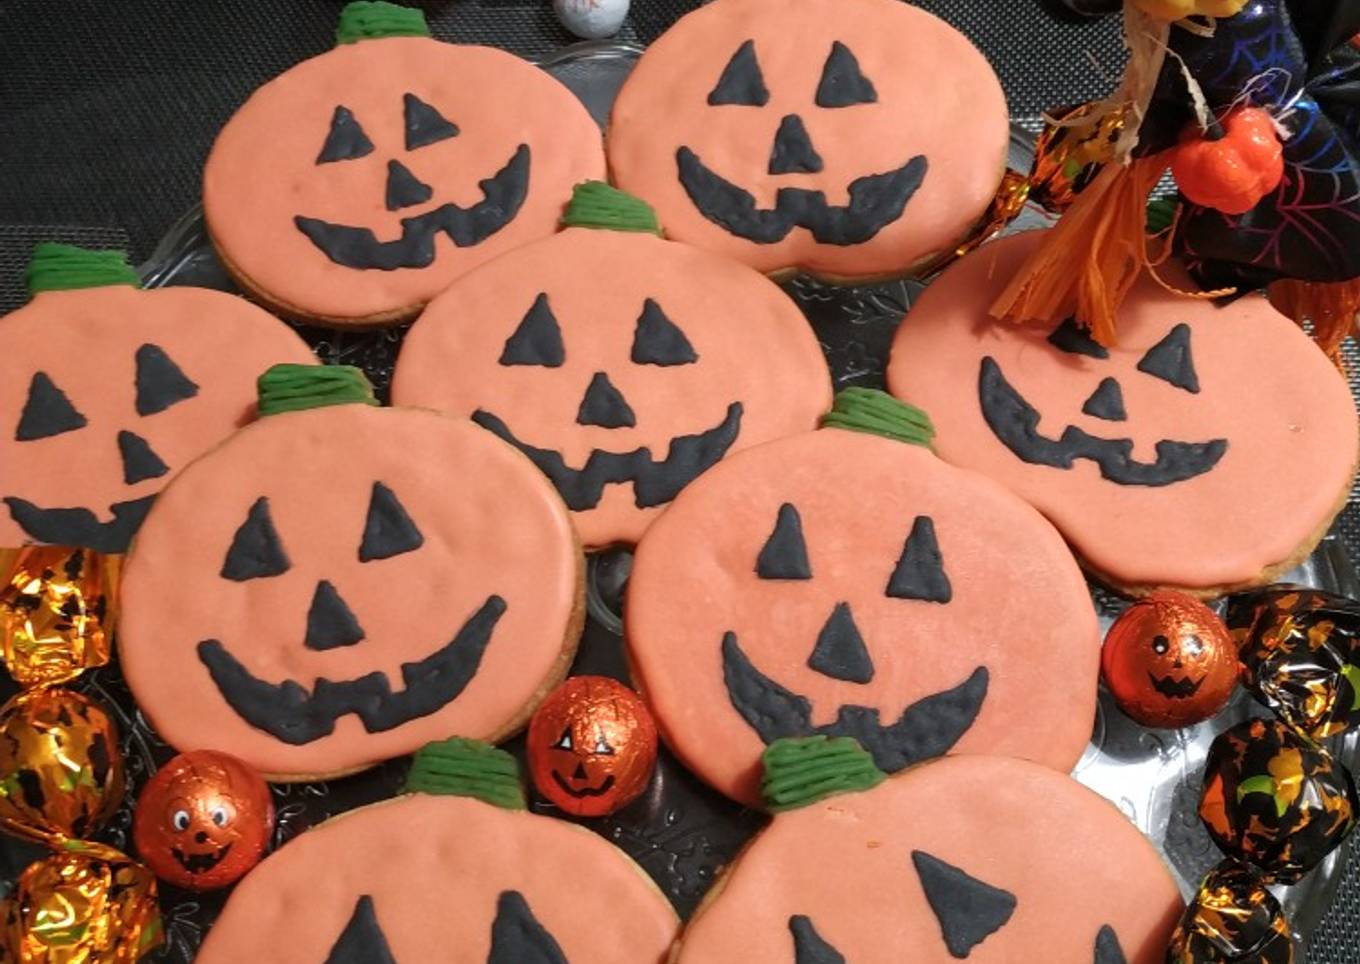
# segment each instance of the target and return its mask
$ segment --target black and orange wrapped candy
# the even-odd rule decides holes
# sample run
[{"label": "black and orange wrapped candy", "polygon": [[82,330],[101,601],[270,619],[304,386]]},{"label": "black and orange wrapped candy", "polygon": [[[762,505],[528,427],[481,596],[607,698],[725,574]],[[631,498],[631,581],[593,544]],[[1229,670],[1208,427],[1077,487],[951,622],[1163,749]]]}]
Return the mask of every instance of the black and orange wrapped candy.
[{"label": "black and orange wrapped candy", "polygon": [[110,656],[110,629],[115,617],[114,603],[122,559],[79,548],[44,546],[33,546],[16,549],[0,549],[0,656],[10,674],[21,687],[56,685],[70,681],[85,670],[106,664]]},{"label": "black and orange wrapped candy", "polygon": [[1278,720],[1255,719],[1244,722],[1221,733],[1210,748],[1199,811],[1202,821],[1221,850],[1260,869],[1270,883],[1295,883],[1341,844],[1355,826],[1358,804],[1351,774],[1319,746]]},{"label": "black and orange wrapped candy", "polygon": [[1167,955],[1167,964],[1293,964],[1295,957],[1290,927],[1279,902],[1270,892],[1263,876],[1247,864],[1230,858],[1217,865],[1204,879],[1172,936]]},{"label": "black and orange wrapped candy", "polygon": [[1287,723],[1316,741],[1339,734],[1360,721],[1360,606],[1353,600],[1312,589],[1276,586],[1236,596],[1229,604],[1226,621],[1240,653],[1246,687],[1263,703]]}]

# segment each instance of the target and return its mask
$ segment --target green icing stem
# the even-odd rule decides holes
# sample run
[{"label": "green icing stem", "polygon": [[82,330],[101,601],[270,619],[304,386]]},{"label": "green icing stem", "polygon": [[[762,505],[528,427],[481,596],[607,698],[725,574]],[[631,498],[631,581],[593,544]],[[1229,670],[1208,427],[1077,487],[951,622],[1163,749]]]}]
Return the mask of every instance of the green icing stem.
[{"label": "green icing stem", "polygon": [[922,410],[902,402],[882,391],[851,387],[837,392],[832,409],[822,420],[823,426],[873,434],[929,448],[935,436],[935,429],[928,415]]},{"label": "green icing stem", "polygon": [[423,11],[379,0],[355,0],[344,7],[340,15],[336,32],[336,45],[353,43],[361,40],[408,36],[429,37],[430,33]]},{"label": "green icing stem", "polygon": [[613,187],[602,181],[587,181],[575,185],[572,198],[561,221],[562,227],[582,227],[655,234],[661,236],[662,230],[653,208],[643,200]]},{"label": "green icing stem", "polygon": [[886,775],[876,767],[871,756],[851,737],[828,738],[824,735],[804,738],[783,738],[771,743],[763,753],[764,775],[761,789],[767,808],[775,813],[803,807],[830,796],[871,789],[886,779]]},{"label": "green icing stem", "polygon": [[404,787],[404,792],[471,797],[508,810],[524,810],[527,806],[518,764],[510,754],[481,741],[457,738],[429,743],[416,753]]},{"label": "green icing stem", "polygon": [[379,404],[374,396],[373,388],[361,370],[352,366],[277,364],[268,370],[257,379],[259,415],[264,416],[334,405],[358,403],[375,406]]},{"label": "green icing stem", "polygon": [[47,291],[79,289],[113,285],[128,285],[141,288],[141,280],[128,262],[126,252],[119,250],[90,250],[67,244],[45,242],[36,246],[25,273],[25,280],[31,296]]}]

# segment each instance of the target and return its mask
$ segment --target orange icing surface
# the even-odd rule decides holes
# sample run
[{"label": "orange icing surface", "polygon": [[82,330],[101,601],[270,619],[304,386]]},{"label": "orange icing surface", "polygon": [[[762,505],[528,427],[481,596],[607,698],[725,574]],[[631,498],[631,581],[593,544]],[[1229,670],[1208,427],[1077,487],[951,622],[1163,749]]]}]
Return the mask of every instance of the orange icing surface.
[{"label": "orange icing surface", "polygon": [[[1207,588],[1253,580],[1267,567],[1284,561],[1328,522],[1357,460],[1357,415],[1345,382],[1307,336],[1259,296],[1247,296],[1222,307],[1169,294],[1147,278],[1134,289],[1118,318],[1119,344],[1105,361],[1063,352],[1048,345],[1046,332],[991,323],[987,309],[1040,235],[1028,234],[990,244],[957,264],[927,290],[896,334],[888,374],[889,388],[898,396],[929,411],[938,430],[935,447],[943,458],[995,478],[1044,512],[1091,565],[1123,584],[1155,584]],[[977,395],[981,357],[995,357],[1009,382],[1040,412],[1039,432],[1056,439],[1070,423],[1100,437],[1133,438],[1135,459],[1155,460],[1155,442],[1167,438],[1186,441],[1229,440],[1218,466],[1195,478],[1162,487],[1124,486],[1103,480],[1095,463],[1079,459],[1071,470],[1024,463],[998,440],[983,419]],[[1191,351],[1201,390],[1194,395],[1135,369],[1146,352],[1180,322],[1191,328]],[[1111,422],[1081,414],[1083,403],[1105,376],[1118,378],[1129,421]]]},{"label": "orange icing surface", "polygon": [[498,895],[507,889],[521,892],[540,924],[556,939],[568,961],[595,964],[661,964],[679,926],[671,907],[641,869],[601,837],[566,822],[521,811],[506,811],[473,799],[416,794],[343,815],[299,836],[267,859],[238,885],[195,959],[200,964],[235,964],[242,961],[324,961],[363,895],[371,895],[377,919],[397,962],[487,960]]},{"label": "orange icing surface", "polygon": [[950,964],[952,960],[913,866],[912,851],[920,850],[1018,898],[1010,921],[971,950],[969,964],[1029,964],[1090,964],[1100,927],[1113,927],[1129,964],[1159,964],[1183,905],[1175,883],[1148,840],[1108,802],[1065,776],[1017,759],[953,757],[913,769],[865,793],[841,795],[777,816],[729,870],[722,893],[693,919],[684,934],[678,964],[789,964],[794,952],[788,917],[807,914],[820,934],[854,964],[899,964],[906,949],[913,964]]},{"label": "orange icing surface", "polygon": [[[821,274],[849,278],[900,273],[960,238],[986,209],[1002,176],[1008,143],[1008,110],[1001,86],[985,57],[956,29],[919,8],[894,0],[717,0],[686,15],[646,50],[614,106],[607,144],[611,170],[618,186],[653,203],[670,236],[740,260],[768,273],[798,267]],[[860,177],[895,170],[917,155],[924,155],[931,167],[901,218],[866,243],[850,246],[821,245],[802,227],[776,244],[760,244],[734,236],[699,212],[678,180],[676,150],[687,145],[718,175],[752,194],[761,209],[773,206],[779,187],[824,190],[828,204],[847,205],[849,184]],[[847,45],[878,94],[877,102],[832,109],[818,107],[813,98],[834,40]],[[707,99],[736,50],[752,39],[770,100],[766,106],[708,105]],[[821,173],[767,174],[774,135],[785,115],[799,115],[825,166]]]},{"label": "orange icing surface", "polygon": [[[475,425],[431,412],[342,405],[264,417],[188,468],[160,497],[133,546],[124,573],[120,643],[123,670],[135,696],[159,733],[179,750],[212,748],[235,754],[265,774],[329,774],[365,766],[453,735],[488,739],[521,717],[565,648],[583,565],[565,508],[556,493],[524,457]],[[387,731],[369,734],[354,714],[340,716],[333,734],[302,745],[288,745],[239,718],[222,697],[196,653],[198,642],[215,638],[255,676],[275,684],[291,677],[310,689],[319,676],[338,682],[382,670],[395,690],[402,688],[401,664],[419,661],[444,646],[492,593],[507,601],[475,676],[461,695],[436,712]],[[282,575],[236,583],[219,576],[228,548],[254,501],[265,495],[291,569]],[[425,538],[421,549],[362,564],[357,559],[373,482],[389,487]],[[367,633],[361,643],[317,652],[303,646],[311,595],[322,578],[331,581]]]},{"label": "orange icing surface", "polygon": [[[520,58],[492,48],[448,44],[427,38],[401,37],[349,43],[299,64],[257,90],[221,131],[203,171],[205,213],[214,243],[263,293],[308,315],[354,320],[423,304],[465,271],[517,245],[553,233],[574,183],[605,174],[600,132],[582,104],[558,81]],[[423,269],[359,270],[332,263],[293,223],[297,215],[373,230],[381,242],[401,237],[401,220],[451,202],[467,207],[483,199],[479,182],[496,174],[523,142],[533,153],[528,195],[519,213],[506,227],[474,247],[458,248],[441,233],[433,265]],[[409,91],[461,129],[458,135],[408,152],[405,148],[403,95]],[[348,107],[374,146],[371,155],[316,165],[337,105]],[[430,201],[391,212],[384,207],[388,160],[397,160],[434,191]]]},{"label": "orange icing surface", "polygon": [[[255,416],[255,378],[273,363],[315,363],[311,350],[290,328],[242,298],[207,289],[180,287],[142,291],[122,285],[40,293],[28,305],[0,319],[0,429],[0,497],[19,497],[45,508],[88,508],[103,522],[110,518],[109,505],[156,494],[174,475],[170,474],[126,486],[117,436],[124,429],[143,437],[172,473]],[[157,413],[141,417],[135,410],[136,350],[146,343],[158,345],[199,388],[198,394]],[[88,422],[84,428],[36,440],[16,442],[16,432],[35,371],[45,372]],[[0,546],[14,547],[32,541],[0,504]]]},{"label": "orange icing surface", "polygon": [[[831,383],[820,348],[799,309],[776,286],[753,270],[691,247],[640,234],[580,228],[567,231],[498,259],[461,279],[429,306],[407,336],[393,379],[392,397],[396,404],[432,407],[465,417],[482,408],[500,417],[521,441],[561,452],[569,467],[581,469],[594,449],[624,454],[645,445],[656,460],[665,459],[672,439],[705,431],[721,423],[731,402],[742,402],[741,432],[729,453],[765,440],[814,428],[831,403]],[[639,508],[630,482],[607,485],[598,508],[573,512],[575,524],[588,548],[636,541],[664,506]],[[559,368],[500,364],[498,358],[536,297],[545,291],[561,328],[566,360]],[[684,334],[699,357],[697,363],[671,366],[632,363],[630,356],[639,315],[651,297]],[[594,372],[604,371],[636,413],[637,427],[614,428],[577,424],[577,412]]]},{"label": "orange icing surface", "polygon": [[[813,724],[831,723],[842,703],[878,708],[883,725],[896,721],[907,705],[960,684],[980,665],[988,667],[991,684],[979,714],[954,751],[1024,756],[1060,770],[1070,771],[1089,739],[1095,708],[1100,638],[1094,610],[1078,567],[1056,531],[1040,515],[990,480],[949,466],[921,447],[854,432],[826,429],[757,446],[719,464],[682,493],[651,527],[637,550],[624,613],[631,663],[667,743],[689,768],[729,797],[757,802],[762,741],[733,707],[724,683],[721,645],[725,631],[732,631],[755,667],[778,684],[811,700]],[[917,515],[931,516],[953,597],[949,604],[891,598],[884,593]],[[848,602],[876,672],[868,685],[834,679],[809,668],[808,661],[827,618],[840,602]],[[785,501],[800,512],[812,578],[801,582],[758,579],[755,564]]]}]

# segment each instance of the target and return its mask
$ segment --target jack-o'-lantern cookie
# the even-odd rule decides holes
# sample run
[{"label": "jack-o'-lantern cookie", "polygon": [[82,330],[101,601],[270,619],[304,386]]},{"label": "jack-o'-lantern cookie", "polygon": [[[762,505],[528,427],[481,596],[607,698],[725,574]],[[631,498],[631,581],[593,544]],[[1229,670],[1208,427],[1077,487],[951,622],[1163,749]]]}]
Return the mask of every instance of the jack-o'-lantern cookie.
[{"label": "jack-o'-lantern cookie", "polygon": [[1113,805],[1064,775],[1023,760],[984,756],[950,757],[884,780],[852,740],[785,740],[768,750],[765,789],[778,813],[713,887],[682,935],[677,964],[950,964],[955,961],[1063,964],[1160,964],[1183,906],[1178,887],[1154,848]]},{"label": "jack-o'-lantern cookie", "polygon": [[1170,294],[1149,277],[1138,281],[1118,314],[1119,344],[1106,349],[1070,320],[1051,332],[991,322],[988,307],[1043,235],[1032,232],[988,245],[956,264],[927,290],[897,331],[887,381],[894,395],[930,410],[938,428],[936,450],[948,461],[992,477],[1046,513],[1096,575],[1125,592],[1141,594],[1157,588],[1177,588],[1205,597],[1270,581],[1299,562],[1315,547],[1349,492],[1360,438],[1355,408],[1344,380],[1304,333],[1260,296],[1250,295],[1224,305]]},{"label": "jack-o'-lantern cookie", "polygon": [[624,853],[599,836],[567,822],[527,812],[515,760],[506,753],[472,741],[450,740],[424,748],[416,755],[404,796],[341,815],[300,835],[264,861],[237,886],[194,960],[201,964],[235,964],[242,961],[286,961],[298,964],[414,964],[454,960],[462,964],[662,964],[676,935],[679,920],[657,887]]},{"label": "jack-o'-lantern cookie", "polygon": [[880,392],[852,388],[839,394],[825,428],[757,446],[720,463],[685,490],[649,529],[637,551],[624,610],[633,676],[652,707],[663,738],[690,769],[731,798],[756,803],[762,749],[779,737],[854,736],[888,773],[948,752],[1015,755],[1068,772],[1088,743],[1095,712],[1100,639],[1093,605],[1078,566],[1056,530],[1026,504],[983,476],[953,468],[929,452],[929,420]]},{"label": "jack-o'-lantern cookie", "polygon": [[473,424],[426,410],[376,407],[369,385],[356,369],[280,367],[261,377],[261,418],[186,469],[162,494],[129,554],[123,577],[120,649],[123,670],[138,703],[159,733],[179,750],[214,749],[232,754],[275,781],[337,775],[412,751],[439,733],[500,740],[520,728],[542,697],[565,675],[583,622],[583,559],[562,500],[526,458]]},{"label": "jack-o'-lantern cookie", "polygon": [[774,275],[802,269],[834,281],[856,281],[905,275],[964,236],[990,204],[1004,171],[1008,145],[1008,109],[999,82],[983,55],[957,30],[916,6],[891,0],[717,0],[686,15],[649,47],[622,89],[614,107],[608,137],[609,165],[618,186],[653,203],[672,238],[716,251]]},{"label": "jack-o'-lantern cookie", "polygon": [[155,497],[174,472],[255,416],[255,377],[273,363],[315,361],[305,343],[284,324],[240,297],[189,286],[144,291],[122,252],[94,252],[56,243],[38,246],[26,275],[33,300],[0,320],[0,536],[0,547],[56,543],[121,554],[145,517]]},{"label": "jack-o'-lantern cookie", "polygon": [[831,382],[822,352],[797,306],[774,284],[754,270],[695,248],[656,238],[656,219],[646,205],[599,183],[579,187],[563,233],[504,256],[462,278],[431,303],[408,335],[393,379],[395,403],[430,407],[471,418],[522,450],[548,475],[566,500],[587,549],[637,541],[650,521],[686,485],[720,459],[750,445],[814,428],[831,403]]},{"label": "jack-o'-lantern cookie", "polygon": [[422,12],[390,4],[357,2],[342,11],[335,49],[298,64],[256,91],[221,130],[204,170],[204,207],[209,233],[225,266],[242,286],[284,313],[336,326],[377,326],[409,318],[458,275],[508,249],[553,233],[575,182],[604,174],[602,135],[585,108],[558,80],[523,60],[493,48],[442,43],[430,38]]}]

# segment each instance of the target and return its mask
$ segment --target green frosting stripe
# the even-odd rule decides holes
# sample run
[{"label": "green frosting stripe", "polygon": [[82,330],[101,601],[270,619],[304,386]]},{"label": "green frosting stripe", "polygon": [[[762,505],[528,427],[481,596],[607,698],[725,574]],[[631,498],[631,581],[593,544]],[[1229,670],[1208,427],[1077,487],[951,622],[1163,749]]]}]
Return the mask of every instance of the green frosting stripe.
[{"label": "green frosting stripe", "polygon": [[378,405],[372,386],[362,371],[354,366],[279,364],[271,367],[257,379],[259,415],[266,416],[333,405],[354,404]]},{"label": "green frosting stripe", "polygon": [[128,285],[141,288],[141,280],[128,261],[126,252],[119,250],[90,250],[71,245],[45,241],[36,246],[25,273],[25,280],[31,296],[46,291],[79,289],[112,285]]},{"label": "green frosting stripe", "polygon": [[481,741],[458,738],[429,743],[416,753],[404,786],[403,792],[472,797],[492,805],[511,810],[524,810],[527,806],[518,763],[510,754]]},{"label": "green frosting stripe", "polygon": [[767,808],[775,813],[803,807],[831,796],[871,789],[886,779],[886,775],[876,767],[870,754],[852,737],[815,736],[804,738],[782,738],[771,743],[763,753],[764,775],[761,789]]},{"label": "green frosting stripe", "polygon": [[930,447],[935,435],[935,429],[928,415],[922,410],[900,401],[887,393],[877,390],[853,387],[844,389],[837,393],[830,413],[823,417],[822,426],[879,435],[907,443]]},{"label": "green frosting stripe", "polygon": [[1151,234],[1160,234],[1169,228],[1174,220],[1179,201],[1173,197],[1164,197],[1149,201],[1146,208],[1146,231]]},{"label": "green frosting stripe", "polygon": [[340,15],[336,33],[336,45],[352,43],[362,40],[407,36],[430,37],[430,31],[423,11],[380,0],[355,0],[344,7]]},{"label": "green frosting stripe", "polygon": [[572,198],[560,223],[564,227],[581,227],[655,234],[661,236],[662,230],[654,209],[643,200],[613,187],[602,181],[586,181],[575,186]]}]

